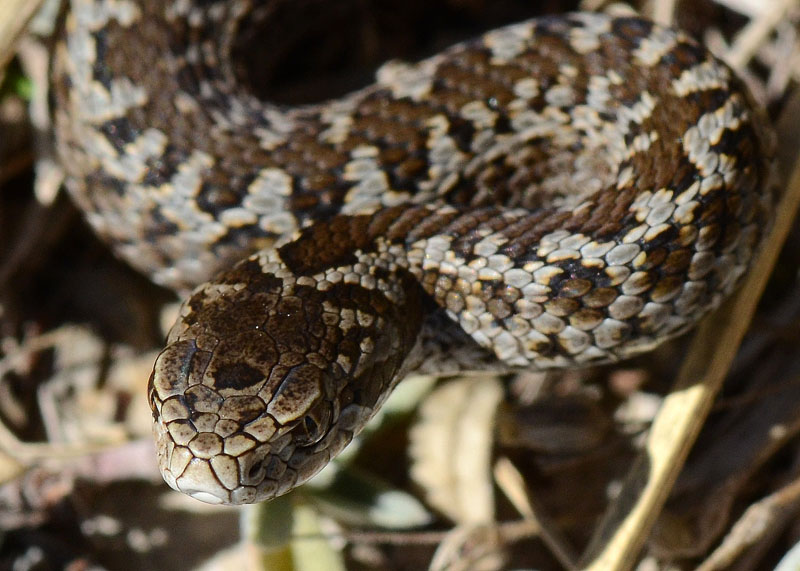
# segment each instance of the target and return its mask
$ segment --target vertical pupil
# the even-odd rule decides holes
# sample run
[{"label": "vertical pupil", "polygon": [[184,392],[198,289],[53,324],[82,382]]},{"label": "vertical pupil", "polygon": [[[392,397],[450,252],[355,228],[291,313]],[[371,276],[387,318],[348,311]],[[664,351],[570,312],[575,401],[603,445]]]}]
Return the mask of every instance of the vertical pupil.
[{"label": "vertical pupil", "polygon": [[254,464],[253,465],[248,472],[248,477],[252,479],[255,478],[258,473],[262,468],[263,466],[263,462],[258,462]]},{"label": "vertical pupil", "polygon": [[307,432],[310,436],[314,436],[318,428],[317,424],[310,416],[306,416],[304,419],[305,428]]}]

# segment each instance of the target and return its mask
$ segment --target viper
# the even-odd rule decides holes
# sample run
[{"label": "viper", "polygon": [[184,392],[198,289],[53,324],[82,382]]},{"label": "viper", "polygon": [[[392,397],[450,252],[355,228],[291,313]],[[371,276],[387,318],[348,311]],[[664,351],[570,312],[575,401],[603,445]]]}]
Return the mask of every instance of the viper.
[{"label": "viper", "polygon": [[580,13],[545,17],[498,29],[415,64],[391,62],[379,70],[376,83],[338,100],[291,108],[260,100],[238,80],[231,61],[235,38],[258,3],[245,0],[71,0],[63,18],[52,69],[55,132],[69,191],[97,233],[134,267],[187,297],[154,368],[148,388],[162,473],[170,486],[209,503],[251,503],[284,494],[313,476],[351,441],[402,378],[416,370],[439,374],[478,369],[507,370],[582,366],[619,361],[684,332],[734,288],[756,251],[771,218],[771,135],[761,114],[734,73],[686,34],[639,18]]}]

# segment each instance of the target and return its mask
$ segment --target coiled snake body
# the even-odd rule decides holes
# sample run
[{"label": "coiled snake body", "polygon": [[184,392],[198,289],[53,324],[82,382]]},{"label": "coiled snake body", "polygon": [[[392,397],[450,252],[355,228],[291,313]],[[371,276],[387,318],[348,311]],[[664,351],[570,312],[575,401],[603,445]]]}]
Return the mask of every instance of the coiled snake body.
[{"label": "coiled snake body", "polygon": [[314,475],[354,437],[399,380],[410,371],[449,372],[473,368],[547,368],[614,361],[644,350],[687,329],[729,292],[745,269],[770,219],[769,138],[733,73],[687,36],[640,19],[586,13],[543,18],[497,30],[415,65],[389,64],[380,70],[377,84],[337,101],[289,109],[261,102],[238,86],[228,63],[233,36],[252,3],[245,1],[70,0],[53,66],[56,133],[70,191],[98,233],[133,265],[180,292],[200,284],[185,303],[148,384],[162,471],[169,485],[207,502],[248,503],[281,495]]}]

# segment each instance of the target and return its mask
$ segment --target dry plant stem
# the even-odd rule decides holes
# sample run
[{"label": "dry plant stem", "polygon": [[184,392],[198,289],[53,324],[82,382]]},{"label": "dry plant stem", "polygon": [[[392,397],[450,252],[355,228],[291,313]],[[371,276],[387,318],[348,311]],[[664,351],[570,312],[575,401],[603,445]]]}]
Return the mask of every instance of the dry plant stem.
[{"label": "dry plant stem", "polygon": [[579,10],[592,11],[598,11],[609,2],[605,0],[582,0],[579,5]]},{"label": "dry plant stem", "polygon": [[[330,539],[341,538],[352,543],[393,545],[397,546],[420,545],[437,545],[446,539],[452,530],[444,531],[423,531],[417,532],[395,531],[386,532],[354,531],[347,532],[337,535],[331,534],[324,536]],[[539,535],[540,529],[539,523],[526,519],[498,523],[494,526],[504,544],[511,543]],[[302,536],[298,536],[294,539],[302,539]]]},{"label": "dry plant stem", "polygon": [[788,10],[796,5],[797,0],[778,0],[773,2],[765,3],[764,12],[750,22],[736,37],[731,47],[725,55],[726,61],[735,69],[743,69],[761,47],[767,43],[765,39],[786,16]]},{"label": "dry plant stem", "polygon": [[790,182],[776,210],[776,220],[763,251],[754,264],[737,294],[701,323],[671,393],[666,399],[650,431],[645,450],[634,465],[618,499],[608,510],[583,558],[587,569],[594,571],[623,571],[632,567],[668,495],[722,384],[754,312],[758,301],[794,219],[800,200],[800,160],[796,159]]},{"label": "dry plant stem", "polygon": [[507,457],[502,457],[495,463],[494,470],[495,481],[509,500],[525,519],[539,527],[539,534],[550,551],[564,568],[570,571],[577,569],[577,556],[573,551],[566,540],[557,533],[557,528],[548,518],[540,506],[536,505],[526,485],[522,476]]},{"label": "dry plant stem", "polygon": [[14,53],[14,48],[17,40],[25,29],[31,17],[35,14],[43,0],[0,0],[0,70],[2,70],[12,57]]},{"label": "dry plant stem", "polygon": [[19,440],[4,424],[0,423],[0,454],[4,454],[13,459],[20,464],[27,467],[32,467],[43,462],[51,462],[68,461],[113,447],[115,444],[74,444],[26,443]]},{"label": "dry plant stem", "polygon": [[750,506],[732,528],[719,547],[698,567],[696,571],[712,571],[729,569],[737,557],[749,547],[755,544],[767,534],[775,532],[782,528],[786,520],[797,512],[800,502],[800,477],[778,491]]},{"label": "dry plant stem", "polygon": [[800,47],[800,42],[798,38],[798,31],[791,22],[783,22],[776,27],[776,40],[772,43],[765,46],[759,53],[759,60],[766,63],[771,69],[767,82],[766,90],[770,101],[778,100],[783,94],[787,92],[788,86],[794,75],[796,79],[800,79],[800,66],[796,65],[800,62],[800,51],[796,52]]},{"label": "dry plant stem", "polygon": [[[0,422],[0,462],[6,456],[21,465],[28,468],[47,461],[68,461],[85,455],[102,451],[115,445],[114,443],[100,444],[35,443],[21,442],[4,423]],[[56,347],[62,334],[59,330],[55,330],[26,339],[24,347],[15,347],[15,350],[0,360],[0,376],[15,370],[17,362],[25,362],[31,355]],[[0,266],[0,278],[3,277],[3,270]],[[0,279],[0,286],[4,282]]]},{"label": "dry plant stem", "polygon": [[677,0],[653,0],[650,11],[650,17],[656,22],[668,26],[673,25]]}]

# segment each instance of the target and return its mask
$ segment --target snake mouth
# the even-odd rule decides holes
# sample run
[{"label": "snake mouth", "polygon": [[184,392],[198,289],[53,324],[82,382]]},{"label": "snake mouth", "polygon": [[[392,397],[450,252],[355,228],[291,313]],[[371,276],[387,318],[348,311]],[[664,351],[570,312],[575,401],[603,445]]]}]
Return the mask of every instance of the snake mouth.
[{"label": "snake mouth", "polygon": [[231,440],[232,444],[216,450],[213,445],[219,435],[208,432],[196,432],[186,446],[177,442],[172,433],[163,423],[153,423],[162,476],[170,487],[205,503],[236,505],[253,503],[273,499],[286,493],[312,478],[349,444],[355,434],[371,415],[370,409],[353,404],[345,408],[342,423],[314,444],[305,446],[295,445],[292,433],[286,433],[235,455],[236,437]]},{"label": "snake mouth", "polygon": [[[210,459],[192,458],[180,472],[172,468],[179,468],[186,449],[172,445],[173,450],[166,467],[162,469],[162,475],[167,484],[174,489],[205,503],[218,505],[222,504],[235,505],[254,503],[269,500],[284,494],[315,475],[328,462],[328,456],[308,458],[301,454],[293,463],[297,468],[288,468],[287,464],[277,456],[267,453],[262,459],[240,458],[235,460],[228,456],[223,455]],[[235,469],[235,483],[230,472],[231,467]]]}]

